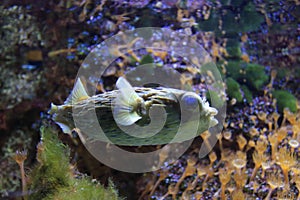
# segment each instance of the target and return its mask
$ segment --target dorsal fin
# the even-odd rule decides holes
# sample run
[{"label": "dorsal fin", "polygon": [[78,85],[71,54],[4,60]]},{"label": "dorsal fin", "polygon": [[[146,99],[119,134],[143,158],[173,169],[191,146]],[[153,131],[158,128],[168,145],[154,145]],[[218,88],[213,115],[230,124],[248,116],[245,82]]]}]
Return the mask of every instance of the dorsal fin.
[{"label": "dorsal fin", "polygon": [[132,86],[131,85],[124,77],[119,77],[116,83],[116,87],[118,88],[125,100],[131,104],[131,105],[136,103],[136,99],[139,98],[139,97]]},{"label": "dorsal fin", "polygon": [[64,103],[66,104],[70,104],[78,102],[86,99],[90,97],[89,96],[86,91],[82,82],[80,78],[78,78],[71,93],[68,97]]}]

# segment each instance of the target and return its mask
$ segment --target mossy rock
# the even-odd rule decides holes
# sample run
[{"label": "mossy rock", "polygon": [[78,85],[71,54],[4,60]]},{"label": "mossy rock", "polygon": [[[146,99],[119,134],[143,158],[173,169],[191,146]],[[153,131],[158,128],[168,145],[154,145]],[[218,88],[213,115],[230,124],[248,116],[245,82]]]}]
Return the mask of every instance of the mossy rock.
[{"label": "mossy rock", "polygon": [[296,67],[295,68],[295,73],[294,74],[296,78],[300,78],[300,66]]},{"label": "mossy rock", "polygon": [[256,7],[255,7],[254,3],[250,2],[248,4],[243,7],[244,8],[240,13],[240,20],[239,22],[241,26],[241,31],[244,32],[255,31],[259,29],[261,24],[265,21],[265,18],[263,14],[257,11]]},{"label": "mossy rock", "polygon": [[268,81],[269,80],[269,76],[267,75],[265,71],[265,67],[261,65],[252,63],[247,63],[243,61],[239,60],[230,60],[226,66],[226,76],[232,78],[241,84],[245,84],[248,88],[258,90],[258,91],[262,89]]},{"label": "mossy rock", "polygon": [[247,65],[248,64],[244,62],[239,60],[232,60],[231,62],[230,60],[226,66],[226,73],[227,77],[230,77],[237,81],[240,80],[242,80],[244,78],[244,74],[242,72],[241,74],[243,67],[244,69]]},{"label": "mossy rock", "polygon": [[297,109],[297,99],[294,95],[287,91],[283,90],[276,90],[272,93],[277,102],[277,108],[279,112],[283,112],[284,108],[287,108],[292,112],[296,113]]},{"label": "mossy rock", "polygon": [[237,14],[232,10],[226,9],[226,11],[222,16],[222,29],[228,32],[233,33],[231,32],[237,33],[241,31],[240,29],[241,27],[239,26],[241,26],[236,19]]},{"label": "mossy rock", "polygon": [[217,69],[220,73],[221,74],[221,78],[224,80],[226,76],[225,77],[224,68],[226,69],[226,67],[224,63],[224,61],[219,61],[216,63]]},{"label": "mossy rock", "polygon": [[246,1],[244,0],[220,0],[221,4],[224,5],[229,5],[240,6]]},{"label": "mossy rock", "polygon": [[248,103],[252,103],[253,99],[253,97],[252,93],[246,85],[241,85],[241,88],[244,94],[244,97]]},{"label": "mossy rock", "polygon": [[[248,3],[248,4],[240,6],[241,7],[234,6],[232,3],[232,9],[226,9],[225,15],[224,13],[222,17],[223,25],[223,30],[230,33],[236,33],[254,31],[258,30],[262,22],[264,22],[264,16],[256,10],[255,5],[251,2]],[[239,10],[238,14],[237,10]]]},{"label": "mossy rock", "polygon": [[229,97],[231,98],[235,98],[237,101],[238,102],[242,102],[243,98],[240,88],[240,84],[232,78],[230,78],[230,77],[226,79],[227,90],[226,91]]},{"label": "mossy rock", "polygon": [[102,185],[95,183],[93,183],[91,179],[87,177],[85,177],[85,178],[77,180],[73,180],[69,186],[70,187],[65,187],[59,188],[55,194],[51,195],[50,195],[44,200],[59,199],[64,199],[81,200],[85,199],[90,200],[88,199],[107,200],[119,200],[118,195],[112,183],[110,181],[110,185],[106,188],[105,189]]},{"label": "mossy rock", "polygon": [[[236,35],[239,33],[244,32],[255,31],[259,29],[261,24],[265,21],[264,15],[257,11],[255,5],[251,2],[247,3],[247,1],[239,0],[229,1],[223,0],[221,1],[222,7],[217,10],[212,10],[210,15],[207,20],[197,21],[199,29],[205,31],[213,31],[217,35],[221,35],[225,33],[231,35]],[[219,27],[220,23],[220,18],[222,21],[222,31]]]},{"label": "mossy rock", "polygon": [[55,193],[57,188],[64,187],[69,187],[71,177],[71,173],[66,173],[70,171],[69,164],[69,149],[59,141],[56,135],[51,128],[41,127],[41,141],[38,147],[37,154],[37,158],[39,163],[33,170],[30,176],[31,178],[30,191],[35,191],[30,195],[30,199],[42,199],[47,197],[47,195]]},{"label": "mossy rock", "polygon": [[117,194],[116,190],[110,185],[107,189],[98,183],[92,182],[89,177],[75,178],[70,167],[69,160],[69,148],[59,141],[57,134],[51,127],[41,127],[41,141],[38,146],[37,153],[38,164],[32,171],[30,175],[30,181],[29,190],[30,191],[29,199],[37,200],[54,199],[90,199],[105,200],[110,199],[115,200],[120,199]]},{"label": "mossy rock", "polygon": [[287,77],[289,73],[289,70],[284,68],[279,68],[281,69],[277,69],[277,72],[276,79],[280,79],[279,80],[283,79]]},{"label": "mossy rock", "polygon": [[218,27],[219,21],[219,17],[220,17],[218,13],[218,12],[215,11],[217,10],[212,10],[208,19],[207,20],[203,20],[199,21],[197,20],[199,30],[206,31],[212,31],[216,33],[221,31],[219,29]]},{"label": "mossy rock", "polygon": [[210,102],[210,105],[216,108],[220,108],[224,105],[224,101],[221,98],[219,93],[215,91],[211,90],[210,91],[206,93],[207,100]]},{"label": "mossy rock", "polygon": [[245,74],[246,76],[245,77],[249,86],[253,87],[257,90],[259,90],[268,82],[269,78],[265,71],[265,67],[261,65],[255,64],[250,64],[252,63],[248,64],[245,70],[246,73]]},{"label": "mossy rock", "polygon": [[143,56],[140,62],[140,66],[141,65],[147,64],[154,63],[154,61],[153,57],[149,54],[148,54],[144,56]]},{"label": "mossy rock", "polygon": [[230,55],[227,57],[232,58],[239,58],[243,55],[242,54],[240,43],[239,41],[233,39],[229,39],[227,43],[226,42],[226,47],[227,53]]}]

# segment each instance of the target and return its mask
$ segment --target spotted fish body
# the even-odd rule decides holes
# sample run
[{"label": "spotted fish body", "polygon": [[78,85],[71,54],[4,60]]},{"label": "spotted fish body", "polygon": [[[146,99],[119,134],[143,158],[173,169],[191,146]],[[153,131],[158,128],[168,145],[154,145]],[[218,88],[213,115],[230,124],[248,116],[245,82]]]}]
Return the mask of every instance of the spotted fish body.
[{"label": "spotted fish body", "polygon": [[[118,145],[133,146],[154,145],[181,142],[192,139],[218,123],[214,116],[218,113],[215,108],[210,107],[208,103],[195,93],[176,89],[160,87],[155,88],[139,87],[133,87],[127,82],[125,78],[120,77],[115,85],[119,89],[92,96],[88,96],[79,78],[70,95],[63,105],[58,106],[51,104],[50,114],[52,114],[52,118],[62,129],[64,133],[70,134],[74,128],[79,131],[82,140],[101,141],[111,143]],[[190,127],[196,127],[196,133],[191,134]],[[135,134],[127,134],[126,130]],[[155,135],[150,133],[157,130]],[[163,125],[160,123],[165,120]],[[199,113],[194,116],[193,113]],[[188,117],[182,117],[183,115]]]}]

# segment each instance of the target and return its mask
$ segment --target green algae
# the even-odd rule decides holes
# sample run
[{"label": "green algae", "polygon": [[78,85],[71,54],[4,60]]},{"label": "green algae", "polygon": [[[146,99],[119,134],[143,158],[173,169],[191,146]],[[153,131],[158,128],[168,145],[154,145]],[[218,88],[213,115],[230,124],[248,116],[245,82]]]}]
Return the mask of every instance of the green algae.
[{"label": "green algae", "polygon": [[153,57],[149,54],[148,54],[144,56],[143,56],[140,62],[140,65],[149,64],[154,63],[154,61]]},{"label": "green algae", "polygon": [[277,101],[277,107],[278,111],[282,113],[284,109],[284,108],[288,108],[291,112],[296,113],[297,111],[297,99],[294,95],[287,91],[283,90],[276,90],[272,93],[273,95]]},{"label": "green algae", "polygon": [[45,126],[41,128],[41,133],[42,137],[37,149],[37,157],[38,163],[32,171],[30,175],[29,199],[39,200],[42,199],[100,199],[105,200],[110,199],[115,200],[120,199],[117,194],[111,183],[107,189],[98,183],[92,182],[91,179],[85,176],[81,177],[75,177],[69,163],[70,152],[68,147],[58,140],[57,133],[51,128]]},{"label": "green algae", "polygon": [[242,55],[241,46],[240,42],[238,40],[230,39],[229,39],[226,44],[226,49],[228,54],[229,54],[228,58],[232,58],[237,59],[241,58]]},{"label": "green algae", "polygon": [[259,29],[261,25],[265,20],[264,15],[256,10],[256,6],[251,2],[237,0],[235,1],[221,1],[221,8],[217,10],[212,10],[210,16],[207,20],[197,21],[199,29],[206,31],[213,31],[219,35],[220,34],[224,35],[224,34],[233,36],[237,36],[237,33],[244,32],[255,31]]},{"label": "green algae", "polygon": [[230,77],[237,81],[239,81],[243,79],[244,77],[245,76],[241,73],[243,69],[243,68],[248,64],[244,62],[239,60],[231,60],[231,62],[230,60],[226,66],[226,76]]},{"label": "green algae", "polygon": [[232,78],[230,77],[226,79],[227,89],[227,93],[231,98],[235,98],[237,101],[238,102],[242,102],[243,98],[240,88],[240,84]]},{"label": "green algae", "polygon": [[245,98],[247,102],[251,103],[253,100],[253,94],[252,93],[246,85],[241,85],[241,90],[242,90],[244,94],[244,98]]},{"label": "green algae", "polygon": [[248,64],[245,70],[246,79],[250,86],[255,88],[256,90],[260,90],[266,84],[269,79],[269,77],[265,72],[265,67],[261,65],[257,64],[249,63],[251,64]]},{"label": "green algae", "polygon": [[269,77],[265,71],[265,67],[261,65],[253,63],[247,63],[243,61],[234,59],[236,60],[230,60],[226,66],[227,88],[227,93],[229,97],[237,99],[237,102],[242,102],[243,97],[248,103],[252,102],[253,96],[252,91],[262,91],[265,86],[269,80]]}]

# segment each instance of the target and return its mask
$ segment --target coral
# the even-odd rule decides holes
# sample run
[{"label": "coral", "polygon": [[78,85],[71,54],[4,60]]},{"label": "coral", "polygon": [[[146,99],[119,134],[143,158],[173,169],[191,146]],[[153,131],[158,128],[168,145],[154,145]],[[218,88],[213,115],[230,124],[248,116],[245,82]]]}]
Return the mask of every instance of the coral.
[{"label": "coral", "polygon": [[[285,149],[286,159],[294,156],[299,160],[299,116],[296,103],[300,96],[299,89],[299,32],[297,28],[299,19],[299,1],[257,1],[249,2],[242,0],[219,0],[215,1],[179,0],[141,1],[133,0],[119,1],[96,0],[52,1],[4,1],[0,9],[0,59],[3,64],[0,68],[0,96],[0,124],[2,149],[0,171],[0,190],[4,198],[10,195],[19,195],[13,191],[20,190],[21,175],[12,157],[16,149],[28,149],[28,158],[32,153],[29,146],[34,135],[29,127],[37,128],[32,124],[39,116],[41,110],[45,111],[51,102],[62,102],[70,91],[77,71],[83,59],[95,45],[121,31],[147,26],[168,27],[179,33],[186,33],[203,46],[215,62],[219,63],[223,78],[227,79],[228,97],[232,99],[228,104],[228,112],[224,131],[218,135],[219,144],[208,157],[193,164],[186,162],[191,157],[186,155],[172,166],[171,164],[151,176],[155,187],[150,186],[143,191],[144,196],[160,197],[167,193],[169,199],[173,196],[184,199],[210,199],[222,196],[222,199],[264,199],[270,192],[270,197],[291,198],[300,194],[299,177],[294,175],[299,172],[299,164],[289,166],[276,160],[281,149]],[[111,89],[116,77],[143,64],[150,63],[174,69],[182,74],[179,87],[192,88],[202,93],[204,89],[201,76],[180,58],[165,52],[147,50],[139,51],[130,51],[136,44],[134,40],[129,46],[118,45],[115,54],[121,57],[108,68],[100,84],[95,80],[87,80],[87,84],[96,85],[99,92]],[[74,198],[85,198],[87,194],[95,194],[93,189],[95,185],[87,178],[73,180],[74,175],[66,165],[62,166],[71,177],[61,179],[61,185],[49,198],[66,198],[67,194]],[[289,194],[281,193],[282,188],[271,189],[266,177],[271,180],[270,173],[276,171],[290,187]],[[93,161],[81,164],[81,168],[92,174],[98,174],[97,178],[103,179]],[[22,65],[25,59],[31,59],[35,57],[43,61],[43,66],[33,70],[30,65]],[[212,91],[206,96],[210,99],[217,99],[218,108],[223,106],[223,94]],[[38,157],[40,169],[49,170],[43,163],[43,157]],[[273,91],[279,113],[275,112],[274,99],[269,94]],[[55,173],[48,183],[55,184],[58,178]],[[291,94],[275,95],[276,91],[286,90]],[[275,80],[270,69],[276,68],[278,74]],[[24,52],[28,49],[37,49],[33,55]],[[34,106],[39,107],[34,117],[31,110]],[[33,159],[27,159],[24,166],[29,166]],[[206,143],[210,136],[202,136]],[[79,150],[77,146],[72,149],[77,154]],[[126,48],[126,53],[122,55],[121,48]],[[167,159],[161,156],[161,165]],[[85,188],[82,193],[78,193],[80,187]],[[86,150],[81,157],[88,157]],[[169,44],[157,43],[157,47]],[[41,144],[41,152],[46,151]],[[266,85],[270,75],[270,84]],[[228,171],[227,177],[222,176]]]},{"label": "coral", "polygon": [[[8,198],[10,196],[18,196],[17,193],[18,190],[21,190],[21,186],[20,182],[21,176],[20,169],[14,159],[13,159],[15,155],[15,151],[19,149],[24,150],[24,149],[31,150],[32,143],[33,139],[33,134],[25,130],[16,129],[11,131],[11,137],[4,141],[3,140],[3,145],[1,149],[0,170],[0,197],[4,198]],[[25,164],[26,166],[26,161]]]},{"label": "coral", "polygon": [[282,148],[278,151],[276,159],[277,162],[280,166],[283,172],[285,183],[286,184],[290,183],[289,182],[289,179],[288,174],[291,169],[298,163],[296,155],[285,148]]},{"label": "coral", "polygon": [[285,185],[285,184],[282,177],[281,178],[281,174],[277,171],[270,173],[268,177],[267,178],[267,183],[268,183],[270,187],[269,192],[265,199],[270,199],[272,194],[275,189],[284,187]]},{"label": "coral", "polygon": [[255,166],[252,173],[250,180],[253,181],[258,170],[263,164],[264,163],[267,161],[267,156],[264,154],[258,153],[258,151],[255,151],[252,156],[253,157],[253,161],[255,165]]},{"label": "coral", "polygon": [[[300,109],[296,114],[289,112],[285,113],[286,121],[278,122],[279,114],[275,111],[267,113],[261,111],[255,115],[258,122],[253,125],[251,129],[256,129],[256,133],[246,136],[240,135],[233,137],[228,129],[232,126],[225,127],[219,139],[219,147],[216,146],[212,152],[205,158],[197,159],[195,165],[197,172],[190,171],[189,177],[184,174],[190,165],[184,161],[188,158],[184,157],[176,162],[164,166],[160,169],[169,172],[163,177],[159,178],[159,183],[151,192],[151,196],[146,196],[150,192],[143,191],[142,199],[151,198],[149,199],[164,198],[172,194],[172,199],[186,198],[186,191],[189,191],[189,199],[200,199],[203,197],[210,199],[214,198],[227,199],[271,199],[276,197],[285,197],[291,199],[300,194],[299,187],[299,144],[293,139],[298,137],[298,130],[292,127],[298,127]],[[279,125],[275,128],[272,124],[274,120]],[[194,155],[195,149],[187,155]],[[194,187],[187,188],[192,182]],[[180,180],[180,187],[175,187]],[[154,171],[152,177],[158,176]],[[165,194],[165,188],[170,189]],[[238,150],[232,147],[238,146]]]},{"label": "coral", "polygon": [[24,167],[24,162],[27,158],[27,151],[25,150],[23,151],[16,151],[16,153],[13,157],[15,161],[16,161],[20,168],[22,183],[22,190],[24,197],[24,199],[28,199],[26,198],[27,196],[26,194],[27,190],[27,186]]}]

